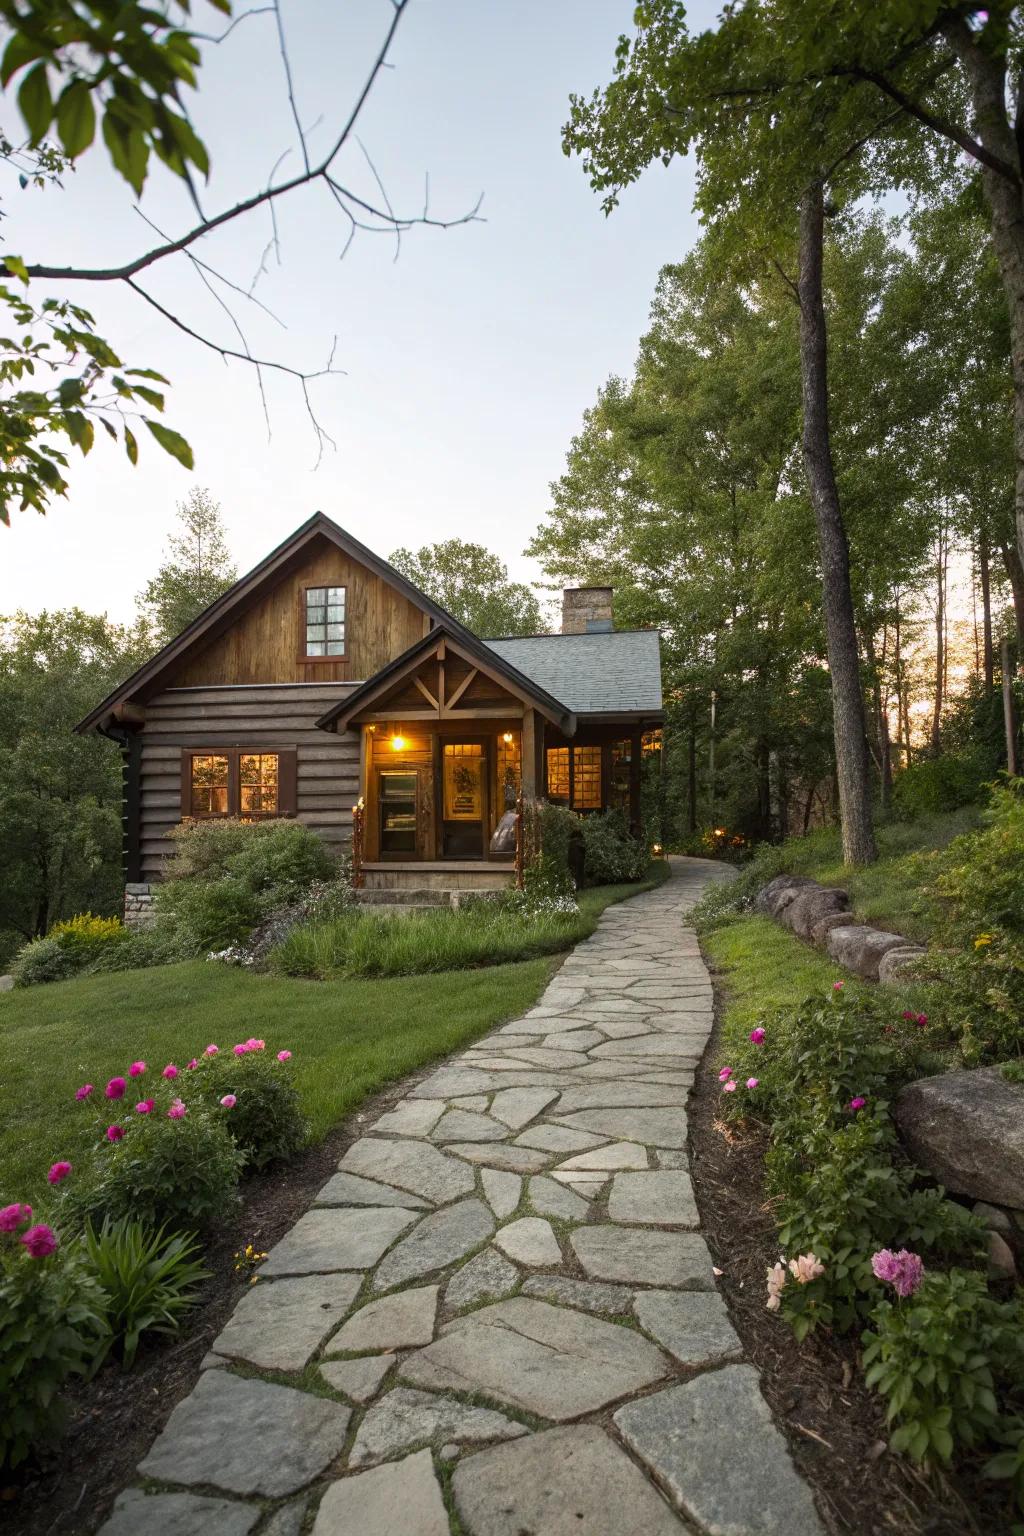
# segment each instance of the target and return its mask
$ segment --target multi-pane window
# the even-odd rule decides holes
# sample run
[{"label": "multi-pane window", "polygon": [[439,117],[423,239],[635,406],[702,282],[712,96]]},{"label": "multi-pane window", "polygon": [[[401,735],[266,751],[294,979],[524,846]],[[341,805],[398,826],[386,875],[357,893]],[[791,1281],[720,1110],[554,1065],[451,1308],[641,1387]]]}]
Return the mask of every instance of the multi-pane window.
[{"label": "multi-pane window", "polygon": [[228,815],[229,787],[229,761],[226,755],[193,755],[191,759],[190,815],[197,818],[205,818]]},{"label": "multi-pane window", "polygon": [[240,785],[240,803],[239,808],[241,816],[258,815],[275,815],[278,810],[278,758],[276,754],[241,754],[239,771]]},{"label": "multi-pane window", "polygon": [[224,817],[256,818],[294,815],[296,811],[296,752],[292,749],[274,752],[233,748],[211,751],[184,750],[182,754],[181,813],[183,817],[197,819]]},{"label": "multi-pane window", "polygon": [[632,742],[629,737],[621,740],[612,742],[610,748],[609,793],[609,806],[621,811],[628,816],[630,803],[631,766],[632,758]]},{"label": "multi-pane window", "polygon": [[568,805],[570,796],[570,782],[569,749],[565,747],[547,748],[546,757],[547,797],[552,803]]},{"label": "multi-pane window", "polygon": [[572,809],[577,811],[600,810],[602,803],[602,754],[600,746],[578,746],[573,748],[573,764]]},{"label": "multi-pane window", "polygon": [[341,657],[345,655],[346,628],[346,588],[342,586],[322,586],[305,588],[304,622],[305,628],[305,656],[310,657]]}]

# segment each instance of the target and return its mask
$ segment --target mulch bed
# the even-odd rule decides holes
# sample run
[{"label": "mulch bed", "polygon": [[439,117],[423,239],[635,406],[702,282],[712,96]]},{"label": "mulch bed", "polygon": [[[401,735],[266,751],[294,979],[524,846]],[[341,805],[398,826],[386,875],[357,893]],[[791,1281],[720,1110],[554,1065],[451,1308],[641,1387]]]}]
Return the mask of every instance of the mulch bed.
[{"label": "mulch bed", "polygon": [[[718,1282],[747,1355],[760,1372],[762,1389],[800,1470],[812,1488],[829,1531],[845,1536],[874,1536],[887,1531],[906,1536],[995,1536],[1010,1530],[1004,1491],[969,1471],[954,1477],[924,1472],[888,1450],[882,1399],[863,1384],[857,1340],[815,1332],[800,1346],[787,1326],[766,1310],[766,1271],[779,1257],[776,1227],[764,1189],[764,1135],[740,1134],[717,1119],[721,1092],[714,1071],[700,1072],[690,1108],[690,1144],[696,1199],[714,1263],[722,1272]],[[720,1026],[717,1018],[705,1062],[714,1062]]]},{"label": "mulch bed", "polygon": [[376,1117],[408,1090],[408,1077],[370,1100],[320,1143],[281,1170],[248,1178],[241,1187],[242,1206],[205,1250],[204,1261],[211,1273],[183,1335],[140,1349],[133,1369],[127,1372],[109,1362],[91,1383],[75,1383],[64,1395],[70,1413],[66,1432],[54,1449],[32,1466],[17,1469],[9,1486],[0,1486],[0,1529],[27,1536],[92,1536],[108,1515],[118,1492],[134,1479],[137,1467],[173,1408],[194,1386],[202,1359],[250,1281],[235,1270],[235,1254],[251,1242],[258,1251],[269,1251],[311,1204],[314,1196],[334,1171],[345,1149],[362,1133],[362,1122]]}]

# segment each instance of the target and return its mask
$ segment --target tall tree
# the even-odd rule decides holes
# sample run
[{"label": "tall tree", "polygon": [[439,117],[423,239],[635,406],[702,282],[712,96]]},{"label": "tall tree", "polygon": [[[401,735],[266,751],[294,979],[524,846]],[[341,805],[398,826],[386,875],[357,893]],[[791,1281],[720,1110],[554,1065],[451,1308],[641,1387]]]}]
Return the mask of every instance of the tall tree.
[{"label": "tall tree", "polygon": [[167,556],[156,574],[139,595],[139,601],[156,628],[161,643],[167,643],[233,584],[237,577],[237,570],[230,558],[220,506],[207,489],[195,487],[176,508],[181,532],[169,538]]},{"label": "tall tree", "polygon": [[542,612],[536,596],[529,586],[510,580],[507,567],[498,557],[481,545],[452,538],[413,551],[403,547],[393,552],[389,560],[399,571],[477,635],[489,638],[538,634],[545,628]]}]

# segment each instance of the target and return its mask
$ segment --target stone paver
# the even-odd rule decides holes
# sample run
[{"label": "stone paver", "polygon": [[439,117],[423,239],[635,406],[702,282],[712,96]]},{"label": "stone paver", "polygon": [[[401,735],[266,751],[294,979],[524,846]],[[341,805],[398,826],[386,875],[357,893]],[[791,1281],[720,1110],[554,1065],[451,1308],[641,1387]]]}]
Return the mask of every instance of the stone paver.
[{"label": "stone paver", "polygon": [[[350,1146],[310,1210],[275,1247],[263,1270],[269,1278],[244,1295],[207,1356],[198,1386],[173,1412],[139,1471],[164,1485],[158,1494],[135,1488],[122,1495],[101,1536],[249,1536],[293,1536],[315,1508],[314,1536],[450,1536],[440,1470],[467,1536],[821,1536],[812,1499],[796,1473],[719,1295],[690,1180],[686,1102],[712,1026],[712,987],[686,914],[719,866],[677,859],[668,884],[604,912],[596,932],[569,955],[537,1006],[415,1082]],[[285,1369],[308,1388],[313,1366],[337,1399],[236,1372]],[[267,1514],[260,1501],[293,1497]]]}]

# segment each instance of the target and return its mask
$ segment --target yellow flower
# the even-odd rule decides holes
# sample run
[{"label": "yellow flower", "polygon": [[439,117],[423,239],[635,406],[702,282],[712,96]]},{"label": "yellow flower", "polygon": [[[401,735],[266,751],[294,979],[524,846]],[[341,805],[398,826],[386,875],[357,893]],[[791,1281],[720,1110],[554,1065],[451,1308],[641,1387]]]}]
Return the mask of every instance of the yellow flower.
[{"label": "yellow flower", "polygon": [[977,950],[989,945],[993,942],[993,935],[986,933],[978,935],[974,942],[974,948]]}]

